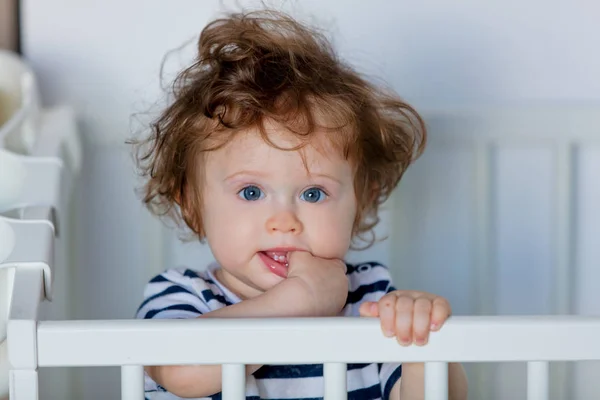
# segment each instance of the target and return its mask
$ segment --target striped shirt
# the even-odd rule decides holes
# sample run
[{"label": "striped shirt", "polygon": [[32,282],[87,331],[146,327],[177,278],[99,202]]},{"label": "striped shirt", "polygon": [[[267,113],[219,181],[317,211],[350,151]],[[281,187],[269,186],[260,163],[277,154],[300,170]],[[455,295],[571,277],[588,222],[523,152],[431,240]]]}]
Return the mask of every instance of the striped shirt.
[{"label": "striped shirt", "polygon": [[[171,319],[194,318],[198,316],[241,301],[238,297],[220,283],[215,276],[216,264],[211,264],[206,270],[200,271],[184,268],[170,269],[152,279],[145,288],[144,299],[137,312],[137,318],[144,319],[158,318]],[[323,398],[323,368],[321,364],[299,365],[264,366],[246,379],[246,395],[248,400],[273,399],[283,399],[314,400]],[[370,262],[355,265],[347,264],[347,274],[349,282],[349,291],[347,301],[343,311],[344,316],[359,316],[359,306],[366,301],[377,301],[385,294],[396,289],[392,286],[388,268],[378,263]],[[355,400],[387,399],[394,384],[401,378],[401,364],[347,364],[347,379],[348,399]],[[147,400],[175,400],[180,398],[168,392],[145,374],[145,394]],[[206,399],[221,400],[221,394],[219,393]]]}]

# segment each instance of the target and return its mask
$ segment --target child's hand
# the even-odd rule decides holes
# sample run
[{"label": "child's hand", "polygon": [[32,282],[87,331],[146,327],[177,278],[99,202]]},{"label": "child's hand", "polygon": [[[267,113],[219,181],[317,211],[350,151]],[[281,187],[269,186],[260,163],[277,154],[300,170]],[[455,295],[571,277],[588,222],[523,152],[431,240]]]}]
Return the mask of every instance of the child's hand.
[{"label": "child's hand", "polygon": [[297,301],[312,305],[311,315],[315,316],[334,316],[338,315],[345,305],[348,293],[348,280],[346,274],[346,266],[343,261],[335,259],[325,259],[314,256],[308,252],[296,251],[288,255],[289,268],[288,275],[288,280],[295,280],[301,283],[303,289],[301,299],[294,299]]},{"label": "child's hand", "polygon": [[438,331],[451,314],[451,308],[446,298],[423,292],[397,290],[384,295],[378,302],[366,302],[362,304],[359,310],[361,317],[379,317],[384,335],[388,337],[395,337],[401,345],[406,346],[412,343],[421,346],[428,342],[430,331]]}]

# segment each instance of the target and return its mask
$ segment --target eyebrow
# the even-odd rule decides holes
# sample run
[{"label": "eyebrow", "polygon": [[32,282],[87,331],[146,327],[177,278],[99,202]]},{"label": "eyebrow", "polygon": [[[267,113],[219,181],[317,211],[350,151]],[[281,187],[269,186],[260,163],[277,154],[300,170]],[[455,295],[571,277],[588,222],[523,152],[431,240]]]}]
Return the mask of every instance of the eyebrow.
[{"label": "eyebrow", "polygon": [[342,183],[340,180],[330,175],[326,174],[316,173],[312,173],[314,174],[310,174],[310,176],[313,176],[325,178],[333,181],[341,185]]},{"label": "eyebrow", "polygon": [[[257,171],[249,171],[245,170],[243,171],[239,171],[229,175],[224,178],[223,181],[229,181],[239,176],[246,176],[244,175],[251,176],[260,177],[264,178],[267,174]],[[324,178],[331,180],[341,185],[342,183],[340,180],[328,174],[320,173],[312,173],[308,176],[312,176]]]},{"label": "eyebrow", "polygon": [[227,181],[229,181],[239,176],[250,175],[248,176],[265,177],[266,175],[267,174],[260,172],[256,171],[252,171],[242,170],[244,171],[239,171],[234,173],[227,176],[222,180]]}]

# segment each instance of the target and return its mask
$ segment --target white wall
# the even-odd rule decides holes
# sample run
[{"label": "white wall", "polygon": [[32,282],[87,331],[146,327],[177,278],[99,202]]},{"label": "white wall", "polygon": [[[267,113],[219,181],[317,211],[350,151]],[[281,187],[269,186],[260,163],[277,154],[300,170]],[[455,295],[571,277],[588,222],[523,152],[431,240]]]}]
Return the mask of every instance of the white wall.
[{"label": "white wall", "polygon": [[[196,36],[207,21],[218,13],[220,1],[115,1],[23,0],[23,50],[37,73],[45,104],[68,103],[76,107],[86,146],[86,162],[76,198],[76,264],[73,311],[76,318],[127,318],[133,315],[148,277],[165,268],[182,262],[199,268],[206,264],[210,252],[196,245],[180,245],[173,233],[161,233],[133,194],[135,179],[128,150],[122,143],[131,133],[131,114],[146,111],[161,96],[157,74],[164,54]],[[595,1],[492,0],[484,2],[472,0],[414,2],[309,0],[301,2],[283,2],[302,16],[314,15],[331,29],[343,55],[364,70],[381,76],[418,108],[546,102],[574,103],[600,100],[600,54],[597,50],[600,33],[600,5]],[[480,299],[472,297],[474,279],[470,271],[473,210],[466,194],[473,192],[474,163],[468,150],[431,149],[409,174],[400,196],[415,207],[403,218],[414,230],[402,262],[393,265],[401,287],[434,290],[451,298],[457,313],[475,313]],[[552,290],[548,269],[552,261],[551,213],[554,178],[552,148],[540,147],[503,149],[496,158],[498,273],[493,280],[498,296],[493,299],[495,313],[514,314],[552,312],[547,300]],[[600,152],[596,147],[582,150],[577,170],[581,191],[577,230],[579,271],[575,277],[578,289],[574,297],[575,312],[599,313],[598,284],[600,193],[596,172],[600,170]],[[78,375],[79,399],[118,398],[118,369],[89,370]],[[523,383],[523,377],[513,377],[515,369],[505,369],[496,377],[498,398],[521,398],[511,388]],[[576,376],[580,384],[576,398],[588,398],[600,388],[588,369]],[[389,241],[364,254],[353,255],[354,259],[373,258],[397,262],[398,253],[391,254]],[[192,55],[190,45],[167,64],[171,72]],[[388,218],[380,228],[381,233],[391,231]]]}]

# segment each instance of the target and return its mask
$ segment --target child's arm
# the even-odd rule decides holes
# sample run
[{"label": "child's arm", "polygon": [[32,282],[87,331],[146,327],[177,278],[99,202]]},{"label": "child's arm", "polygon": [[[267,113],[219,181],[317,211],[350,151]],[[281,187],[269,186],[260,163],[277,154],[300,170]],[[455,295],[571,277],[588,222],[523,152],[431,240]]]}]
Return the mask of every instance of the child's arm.
[{"label": "child's arm", "polygon": [[[290,259],[289,278],[259,296],[203,315],[198,318],[216,318],[255,317],[267,318],[276,317],[303,317],[336,316],[345,305],[348,286],[343,263],[315,258],[306,253],[295,253]],[[171,393],[181,397],[206,397],[221,391],[221,365],[187,365],[185,366],[151,366],[144,368],[152,379]],[[259,364],[246,367],[246,373],[251,374],[261,367]]]},{"label": "child's arm", "polygon": [[[424,400],[424,363],[410,363],[402,365],[402,375],[401,380],[397,381],[390,393],[390,400]],[[460,363],[449,363],[448,379],[449,395],[449,400],[467,400],[467,383],[466,374],[463,367]]]},{"label": "child's arm", "polygon": [[[385,295],[377,302],[364,302],[360,308],[360,315],[366,317],[378,317],[381,322],[381,328],[386,337],[395,337],[401,346],[414,344],[422,346],[427,344],[430,331],[439,331],[452,312],[446,299],[432,294],[422,292],[394,290]],[[402,372],[401,379],[395,383],[390,394],[390,400],[424,400],[424,363],[419,363],[402,364]],[[466,374],[462,365],[458,363],[450,363],[448,372],[449,400],[466,400],[468,389]]]}]

